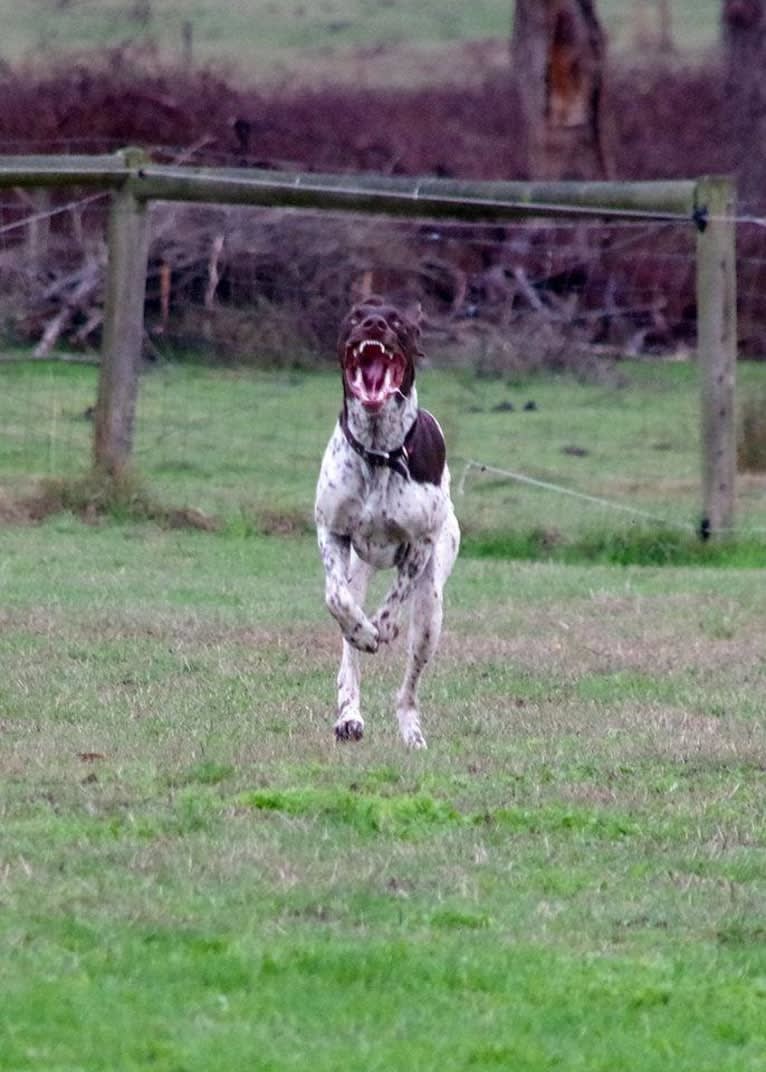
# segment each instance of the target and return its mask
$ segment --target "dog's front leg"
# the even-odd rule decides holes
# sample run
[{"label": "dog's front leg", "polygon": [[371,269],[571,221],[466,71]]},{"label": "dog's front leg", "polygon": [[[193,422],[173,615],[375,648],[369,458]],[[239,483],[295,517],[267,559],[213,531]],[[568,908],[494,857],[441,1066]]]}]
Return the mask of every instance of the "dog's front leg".
[{"label": "dog's front leg", "polygon": [[[361,672],[359,651],[344,638],[342,646],[342,656],[337,679],[337,716],[334,728],[337,741],[361,740],[364,732],[364,721],[360,712]],[[351,593],[359,606],[363,606],[371,569],[352,549],[348,574],[348,582]]]},{"label": "dog's front leg", "polygon": [[328,609],[338,623],[345,639],[351,646],[361,651],[372,653],[377,651],[379,643],[378,629],[367,617],[352,593],[348,580],[350,557],[350,539],[331,532],[321,525],[318,529],[318,541],[325,572],[325,600]]},{"label": "dog's front leg", "polygon": [[427,566],[433,551],[432,540],[424,540],[419,542],[406,545],[402,550],[397,563],[397,572],[393,583],[378,611],[372,618],[372,625],[376,629],[380,643],[389,643],[397,637],[399,630],[399,618],[402,606],[408,601],[419,579]]}]

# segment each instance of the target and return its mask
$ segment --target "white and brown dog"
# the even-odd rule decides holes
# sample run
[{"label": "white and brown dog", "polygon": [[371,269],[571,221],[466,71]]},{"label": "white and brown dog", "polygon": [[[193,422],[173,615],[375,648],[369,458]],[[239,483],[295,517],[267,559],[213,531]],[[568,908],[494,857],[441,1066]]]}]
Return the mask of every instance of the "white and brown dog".
[{"label": "white and brown dog", "polygon": [[[444,438],[436,419],[418,407],[415,385],[415,359],[420,356],[418,323],[375,296],[353,307],[342,325],[338,346],[344,394],[341,415],[324,454],[317,489],[315,512],[318,540],[326,577],[326,604],[343,633],[343,648],[338,680],[338,712],[334,730],[337,740],[360,740],[365,726],[360,711],[360,651],[374,653],[397,636],[400,611],[407,602],[411,605],[406,671],[398,694],[396,711],[403,740],[414,749],[427,747],[420,725],[417,692],[420,675],[437,647],[442,626],[443,589],[458,553],[460,533],[450,497]],[[371,571],[394,568],[397,573],[378,611],[369,618],[362,608]]]}]

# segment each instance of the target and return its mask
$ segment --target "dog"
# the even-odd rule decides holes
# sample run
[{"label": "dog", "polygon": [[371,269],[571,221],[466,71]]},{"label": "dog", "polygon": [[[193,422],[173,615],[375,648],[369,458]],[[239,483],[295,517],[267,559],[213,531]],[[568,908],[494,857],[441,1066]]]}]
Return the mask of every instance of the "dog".
[{"label": "dog", "polygon": [[[318,543],[325,574],[325,602],[343,633],[342,654],[338,678],[337,718],[334,728],[337,741],[361,740],[365,726],[360,711],[360,652],[374,653],[397,637],[401,611],[407,603],[410,609],[406,669],[395,705],[401,736],[412,749],[427,747],[421,727],[417,691],[422,672],[436,650],[442,629],[444,587],[459,551],[460,533],[451,498],[444,436],[434,416],[419,407],[415,385],[415,362],[421,357],[419,320],[374,295],[354,305],[341,325],[338,347],[343,389],[342,411],[324,454],[317,485],[315,515]],[[394,578],[378,610],[369,618],[363,608],[369,579],[375,570],[395,570]]]}]

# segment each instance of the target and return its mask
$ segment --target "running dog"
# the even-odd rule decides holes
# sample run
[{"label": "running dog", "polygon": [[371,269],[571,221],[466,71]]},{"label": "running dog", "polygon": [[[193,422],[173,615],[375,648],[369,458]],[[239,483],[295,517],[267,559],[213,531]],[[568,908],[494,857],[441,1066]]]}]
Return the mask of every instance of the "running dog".
[{"label": "running dog", "polygon": [[[416,320],[380,298],[372,296],[354,306],[342,323],[338,345],[343,391],[342,410],[323,457],[316,494],[315,517],[319,547],[324,567],[326,605],[342,630],[343,642],[339,673],[335,737],[340,741],[361,740],[365,726],[360,711],[360,652],[374,653],[397,637],[402,607],[410,605],[406,669],[395,707],[402,738],[412,748],[427,747],[420,723],[417,689],[422,672],[438,646],[443,616],[443,590],[459,550],[460,533],[450,496],[445,443],[440,426],[431,413],[419,408],[415,384],[415,361],[422,356],[419,346],[420,329]],[[378,610],[369,618],[363,608],[369,578],[374,570],[395,569],[394,579]]]}]

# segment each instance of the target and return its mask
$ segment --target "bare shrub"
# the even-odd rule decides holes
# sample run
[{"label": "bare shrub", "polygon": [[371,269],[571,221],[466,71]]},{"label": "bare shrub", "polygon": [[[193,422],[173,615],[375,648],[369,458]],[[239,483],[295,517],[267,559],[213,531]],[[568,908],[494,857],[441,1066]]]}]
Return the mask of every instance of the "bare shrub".
[{"label": "bare shrub", "polygon": [[[152,250],[153,269],[148,322],[158,336],[176,345],[202,345],[227,358],[244,362],[290,363],[334,356],[337,330],[351,300],[361,291],[375,285],[403,301],[420,299],[428,285],[419,284],[419,277],[428,272],[414,264],[411,237],[388,223],[360,218],[236,210],[206,214],[197,210],[173,209],[169,227],[160,215],[156,225],[160,235]],[[162,312],[157,281],[162,263],[169,265],[171,273],[168,323],[157,325]],[[216,287],[209,287],[210,263],[209,252],[221,237]]]},{"label": "bare shrub", "polygon": [[[333,354],[338,323],[349,301],[366,289],[380,290],[400,301],[422,303],[432,347],[459,360],[472,353],[482,367],[578,367],[596,354],[668,353],[694,345],[694,272],[686,237],[668,238],[664,260],[631,250],[627,258],[611,245],[607,227],[571,237],[553,227],[456,228],[281,213],[165,208],[155,218],[147,313],[150,347],[188,347],[228,359],[280,362]],[[0,75],[0,138],[4,152],[101,151],[131,143],[147,146],[157,160],[334,171],[427,174],[481,179],[526,178],[516,138],[517,104],[509,78],[493,77],[483,85],[388,91],[333,87],[310,90],[236,87],[216,72],[165,68],[149,55],[119,48],[96,60],[91,56],[50,69],[4,70]],[[625,179],[676,177],[731,170],[737,160],[722,114],[723,78],[715,64],[689,68],[674,66],[615,70],[610,81],[621,123],[616,149],[617,175]],[[100,343],[102,280],[92,277],[92,264],[101,254],[87,222],[52,221],[48,256],[34,268],[24,262],[23,246],[4,248],[0,267],[8,332],[36,343],[57,334],[71,346],[96,346]],[[766,344],[766,308],[742,309],[744,353],[761,352]],[[741,243],[744,273],[749,262],[746,242]],[[743,275],[743,294],[757,291]],[[644,250],[657,249],[655,230]]]},{"label": "bare shrub", "polygon": [[[386,174],[434,174],[479,179],[524,178],[524,158],[518,142],[519,107],[511,77],[489,77],[483,85],[387,90],[328,86],[320,89],[238,86],[212,70],[163,66],[152,52],[126,48],[71,58],[49,67],[3,68],[0,72],[0,140],[3,152],[101,151],[137,143],[166,159],[179,156],[205,163],[267,165],[312,170],[374,171]],[[676,62],[648,67],[615,67],[610,77],[610,91],[620,124],[616,144],[616,172],[619,179],[670,178],[729,171],[736,166],[736,145],[724,115],[725,91],[722,69],[709,59],[693,67]],[[752,143],[749,153],[766,153],[766,146]]]}]

